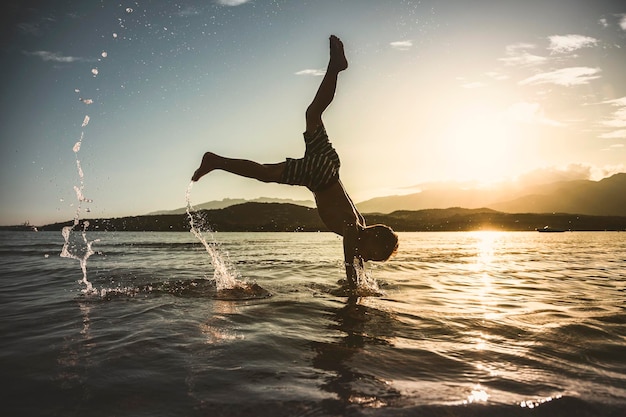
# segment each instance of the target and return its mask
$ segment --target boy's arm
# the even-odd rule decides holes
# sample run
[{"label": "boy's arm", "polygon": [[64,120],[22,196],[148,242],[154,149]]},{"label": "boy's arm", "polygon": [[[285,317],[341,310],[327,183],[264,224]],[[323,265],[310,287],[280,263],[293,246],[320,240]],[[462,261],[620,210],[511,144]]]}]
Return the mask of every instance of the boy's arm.
[{"label": "boy's arm", "polygon": [[344,226],[343,242],[344,254],[344,262],[346,271],[346,275],[350,288],[356,288],[357,280],[356,271],[354,265],[354,260],[357,255],[357,247],[359,231],[359,226],[355,224],[348,224]]}]

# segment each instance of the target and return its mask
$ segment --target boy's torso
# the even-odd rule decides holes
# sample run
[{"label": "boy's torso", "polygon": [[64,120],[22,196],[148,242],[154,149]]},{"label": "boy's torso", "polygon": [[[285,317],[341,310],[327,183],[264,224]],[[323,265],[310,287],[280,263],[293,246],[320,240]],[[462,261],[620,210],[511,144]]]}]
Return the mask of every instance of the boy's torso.
[{"label": "boy's torso", "polygon": [[331,231],[343,236],[345,225],[350,224],[360,224],[358,212],[352,203],[339,180],[331,185],[321,190],[314,193],[320,218]]}]

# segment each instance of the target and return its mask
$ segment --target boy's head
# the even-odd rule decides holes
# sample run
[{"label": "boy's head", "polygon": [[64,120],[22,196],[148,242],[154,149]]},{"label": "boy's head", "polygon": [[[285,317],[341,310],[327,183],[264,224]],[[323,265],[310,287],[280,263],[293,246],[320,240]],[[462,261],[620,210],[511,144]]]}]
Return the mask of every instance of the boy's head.
[{"label": "boy's head", "polygon": [[366,227],[360,231],[358,243],[358,254],[366,261],[370,260],[375,261],[386,261],[397,251],[398,245],[398,237],[389,226],[382,225],[375,225]]}]

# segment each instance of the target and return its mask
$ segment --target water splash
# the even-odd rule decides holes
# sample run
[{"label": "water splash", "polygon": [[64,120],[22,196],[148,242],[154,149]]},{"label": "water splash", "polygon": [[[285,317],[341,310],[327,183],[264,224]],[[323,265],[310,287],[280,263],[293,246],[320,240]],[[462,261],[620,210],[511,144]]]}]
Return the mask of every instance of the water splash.
[{"label": "water splash", "polygon": [[383,294],[379,287],[378,282],[371,276],[371,271],[367,270],[363,264],[355,258],[353,264],[356,274],[356,286],[355,295],[360,296],[379,296]]},{"label": "water splash", "polygon": [[[84,203],[90,203],[93,201],[84,196],[84,175],[78,154],[80,150],[84,136],[84,130],[79,139],[72,148],[75,155],[77,170],[79,178],[79,185],[75,185],[74,189],[78,203],[74,216],[73,223],[71,226],[65,226],[62,230],[62,235],[64,239],[64,244],[60,256],[66,258],[74,259],[79,261],[83,276],[80,282],[86,287],[82,290],[86,294],[92,294],[96,292],[92,285],[87,278],[87,261],[91,255],[95,253],[92,247],[93,244],[99,242],[99,238],[91,241],[87,237],[87,228],[90,226],[88,221],[83,221],[80,233],[80,238],[78,242],[73,241],[72,231],[80,225],[80,216]],[[89,116],[85,116],[82,126],[84,128],[89,122]]]},{"label": "water splash", "polygon": [[218,244],[209,228],[204,231],[208,233],[211,242],[209,243],[204,236],[200,225],[196,225],[199,219],[196,211],[193,207],[190,200],[191,190],[193,186],[193,182],[191,182],[186,191],[186,212],[189,219],[190,228],[190,232],[202,243],[210,257],[212,265],[214,269],[214,277],[218,291],[245,287],[247,285],[240,281],[237,273],[231,263],[224,258],[218,249]]},{"label": "water splash", "polygon": [[[94,201],[84,196],[84,174],[79,156],[79,153],[84,139],[85,133],[83,130],[78,141],[74,145],[72,149],[75,155],[76,164],[79,180],[79,184],[73,187],[78,200],[72,226],[65,226],[62,230],[62,235],[64,239],[64,244],[61,251],[60,256],[65,258],[74,259],[79,261],[83,277],[79,282],[84,285],[83,293],[91,295],[97,292],[87,277],[87,261],[91,255],[95,253],[92,247],[93,244],[99,242],[99,238],[91,241],[87,238],[87,228],[90,226],[88,221],[83,221],[80,230],[80,237],[76,239],[72,232],[80,226],[80,218],[83,208],[83,204]],[[90,119],[89,115],[85,115],[81,127],[84,129],[89,123]],[[90,211],[89,208],[85,208],[86,213]],[[90,99],[88,105],[94,101]],[[78,88],[75,92],[81,92]]]},{"label": "water splash", "polygon": [[79,245],[72,242],[72,232],[79,222],[78,218],[76,217],[72,226],[67,226],[62,229],[62,234],[65,241],[60,256],[67,258],[74,259],[79,261],[83,277],[79,282],[85,285],[82,293],[89,294],[93,294],[97,292],[87,278],[87,261],[89,257],[95,253],[92,247],[93,243],[99,242],[101,240],[97,239],[90,241],[87,238],[86,231],[89,225],[89,221],[84,221],[80,236],[84,245],[82,250],[78,249]]}]

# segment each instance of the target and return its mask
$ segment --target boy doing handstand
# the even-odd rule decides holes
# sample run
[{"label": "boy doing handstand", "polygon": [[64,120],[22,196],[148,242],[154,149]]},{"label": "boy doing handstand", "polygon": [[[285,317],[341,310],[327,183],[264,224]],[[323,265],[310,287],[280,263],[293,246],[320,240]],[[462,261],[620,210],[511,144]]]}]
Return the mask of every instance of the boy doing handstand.
[{"label": "boy doing handstand", "polygon": [[339,157],[329,141],[322,120],[322,114],[334,99],[339,71],[347,70],[348,65],[341,40],[333,35],[330,39],[330,58],[326,73],[312,102],[305,112],[306,126],[304,137],[306,148],[304,157],[299,159],[287,158],[284,162],[273,164],[262,164],[249,160],[228,158],[209,152],[204,154],[200,166],[193,175],[192,180],[197,181],[206,174],[217,169],[261,181],[306,186],[314,194],[320,218],[329,229],[343,237],[344,260],[348,282],[352,289],[356,288],[357,280],[355,261],[361,268],[364,261],[386,261],[398,248],[398,237],[390,227],[383,225],[366,226],[365,221],[346,192],[339,178]]}]

